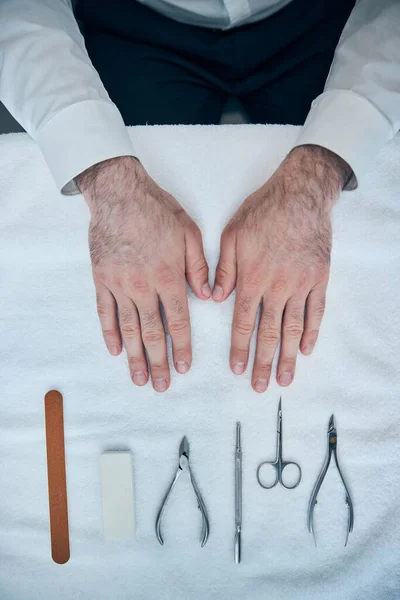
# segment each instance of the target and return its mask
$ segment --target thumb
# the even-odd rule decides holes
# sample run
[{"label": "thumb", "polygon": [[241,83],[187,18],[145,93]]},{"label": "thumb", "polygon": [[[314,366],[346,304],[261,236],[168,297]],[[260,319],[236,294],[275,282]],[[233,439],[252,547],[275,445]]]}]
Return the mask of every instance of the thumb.
[{"label": "thumb", "polygon": [[210,298],[211,294],[211,290],[208,281],[208,275],[209,271],[207,262],[205,257],[200,229],[195,224],[194,228],[186,229],[185,236],[186,249],[185,262],[187,280],[192,290],[197,297],[204,300]]},{"label": "thumb", "polygon": [[229,296],[235,287],[236,279],[236,237],[234,233],[223,231],[221,236],[220,249],[220,255],[216,271],[213,293],[212,296],[214,301],[223,301]]}]

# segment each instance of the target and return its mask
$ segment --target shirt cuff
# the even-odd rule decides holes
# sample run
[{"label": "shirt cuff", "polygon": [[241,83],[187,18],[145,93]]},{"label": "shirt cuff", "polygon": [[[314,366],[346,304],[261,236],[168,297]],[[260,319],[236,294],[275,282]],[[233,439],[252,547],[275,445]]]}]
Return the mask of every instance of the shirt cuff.
[{"label": "shirt cuff", "polygon": [[349,90],[332,90],[323,93],[314,100],[295,147],[307,144],[314,144],[327,148],[341,157],[353,169],[353,174],[346,183],[344,190],[352,190],[361,185],[365,174],[380,150],[395,134],[393,127],[386,117],[367,99]]},{"label": "shirt cuff", "polygon": [[79,190],[73,179],[88,168],[102,161],[119,156],[135,156],[132,143],[122,118],[116,106],[112,103],[96,100],[87,100],[69,106],[48,121],[37,133],[35,138],[42,152],[57,186],[64,195],[79,193]]}]

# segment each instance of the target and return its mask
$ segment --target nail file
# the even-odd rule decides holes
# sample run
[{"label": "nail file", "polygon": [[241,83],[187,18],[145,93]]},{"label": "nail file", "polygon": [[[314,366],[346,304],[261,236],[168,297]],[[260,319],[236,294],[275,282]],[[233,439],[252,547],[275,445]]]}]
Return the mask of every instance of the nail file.
[{"label": "nail file", "polygon": [[133,480],[132,455],[129,451],[109,451],[102,454],[100,458],[101,484],[101,489],[104,538],[108,541],[132,539],[134,536],[134,503]]},{"label": "nail file", "polygon": [[44,400],[45,408],[46,440],[50,520],[51,548],[52,558],[57,564],[64,564],[69,560],[70,556],[66,476],[63,407],[63,398],[60,392],[53,390],[47,393]]}]

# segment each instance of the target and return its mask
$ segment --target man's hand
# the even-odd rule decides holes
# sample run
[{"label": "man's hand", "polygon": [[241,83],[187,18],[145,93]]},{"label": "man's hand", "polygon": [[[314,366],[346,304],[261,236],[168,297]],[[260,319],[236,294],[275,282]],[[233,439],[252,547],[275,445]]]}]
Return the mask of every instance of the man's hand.
[{"label": "man's hand", "polygon": [[166,338],[160,311],[160,300],[163,304],[168,329],[171,336],[175,368],[180,373],[186,373],[190,369],[192,359],[190,325],[186,287],[185,273],[193,292],[201,299],[209,298],[211,293],[208,283],[208,268],[204,254],[200,230],[177,201],[155,183],[139,162],[132,157],[122,157],[109,160],[90,168],[77,178],[77,183],[89,206],[91,214],[89,244],[97,301],[97,307],[105,342],[111,354],[120,354],[123,341],[127,353],[132,380],[139,386],[147,384],[149,374],[144,349],[146,349],[154,390],[164,392],[171,382],[167,355]]},{"label": "man's hand", "polygon": [[330,264],[332,234],[330,212],[351,172],[350,166],[335,154],[321,147],[309,145],[296,148],[290,153],[270,179],[258,190],[246,199],[223,231],[213,294],[213,300],[224,301],[236,287],[236,297],[232,328],[230,366],[234,373],[242,374],[247,366],[250,340],[254,330],[257,310],[261,301],[262,305],[251,385],[258,392],[265,392],[269,383],[273,359],[280,339],[281,347],[276,379],[281,386],[289,385],[293,380],[299,344],[303,354],[310,354],[315,345],[324,311]]}]

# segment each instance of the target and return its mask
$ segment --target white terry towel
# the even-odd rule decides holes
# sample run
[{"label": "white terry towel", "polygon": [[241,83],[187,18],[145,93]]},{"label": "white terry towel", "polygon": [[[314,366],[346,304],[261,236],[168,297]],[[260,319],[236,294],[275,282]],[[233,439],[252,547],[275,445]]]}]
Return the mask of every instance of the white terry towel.
[{"label": "white terry towel", "polygon": [[[82,196],[63,198],[56,190],[37,147],[23,134],[0,137],[1,385],[0,424],[0,599],[5,600],[95,600],[199,599],[392,600],[400,598],[400,380],[399,376],[400,138],[393,140],[380,154],[363,188],[342,195],[333,212],[334,241],[327,309],[316,350],[311,357],[300,356],[295,381],[287,390],[273,382],[267,394],[259,395],[250,389],[250,369],[242,376],[234,376],[228,365],[233,297],[221,305],[190,297],[193,338],[193,367],[188,375],[173,374],[169,392],[158,395],[149,384],[140,390],[131,383],[124,354],[111,358],[104,346],[98,321],[87,241],[89,211]],[[241,202],[270,176],[295,141],[298,129],[288,126],[149,127],[130,130],[142,162],[158,183],[176,196],[202,229],[212,282],[222,228]],[[50,552],[43,400],[46,391],[56,388],[64,395],[71,559],[64,567],[51,562]],[[136,540],[108,545],[102,538],[99,457],[105,449],[131,449],[134,460]],[[356,524],[345,549],[346,510],[344,494],[334,466],[328,471],[316,510],[317,549],[305,525],[309,496],[326,453],[326,429],[331,412],[337,418],[339,459],[353,498]],[[179,442],[186,433],[191,447],[191,463],[209,513],[211,533],[205,548],[199,546],[201,519],[189,481],[180,480],[165,513],[163,528],[165,547],[158,545],[154,530],[156,512],[177,465]],[[267,492],[256,484],[256,465],[274,456],[277,403],[281,392],[283,401],[283,448],[286,459],[300,462],[304,477],[298,488],[289,492],[280,486]],[[243,452],[243,563],[238,567],[233,562],[234,516],[234,449],[236,420],[242,421]]]}]

